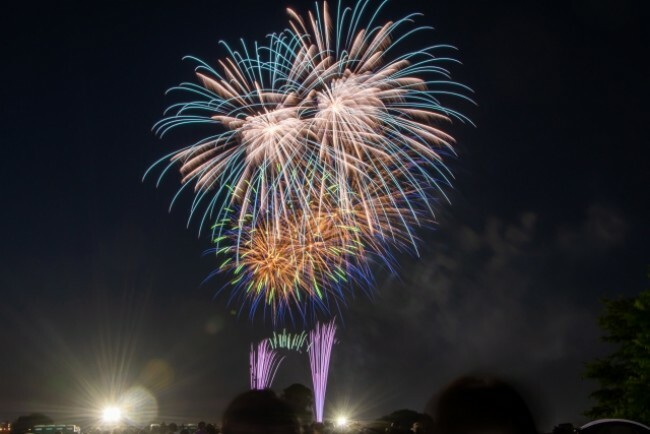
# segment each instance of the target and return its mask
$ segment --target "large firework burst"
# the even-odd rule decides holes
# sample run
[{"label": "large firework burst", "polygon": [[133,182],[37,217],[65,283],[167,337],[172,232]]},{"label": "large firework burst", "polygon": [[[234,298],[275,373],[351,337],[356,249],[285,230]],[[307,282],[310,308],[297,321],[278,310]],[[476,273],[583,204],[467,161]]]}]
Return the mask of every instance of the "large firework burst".
[{"label": "large firework burst", "polygon": [[[453,153],[453,138],[440,127],[453,119],[467,120],[459,113],[440,104],[439,95],[463,96],[465,88],[451,80],[445,66],[454,60],[436,55],[451,47],[435,44],[414,52],[400,49],[401,42],[428,28],[412,26],[416,14],[382,24],[375,23],[385,0],[370,15],[369,0],[361,0],[351,9],[339,4],[333,14],[326,1],[304,16],[289,8],[289,28],[268,38],[267,44],[230,49],[216,69],[195,58],[199,84],[183,83],[175,88],[193,99],[170,106],[169,115],[155,126],[161,136],[171,129],[185,125],[208,124],[215,133],[163,158],[153,166],[164,165],[161,177],[173,166],[180,165],[183,187],[193,186],[195,194],[190,217],[199,213],[200,227],[211,224],[218,253],[227,256],[220,269],[233,272],[234,294],[250,302],[253,312],[262,303],[272,309],[274,319],[295,308],[303,315],[314,306],[326,310],[334,303],[339,305],[356,282],[366,286],[370,275],[368,260],[372,257],[390,265],[391,251],[397,248],[418,252],[414,228],[434,221],[433,204],[442,197],[451,175],[443,159]],[[363,28],[362,16],[371,15]]]}]

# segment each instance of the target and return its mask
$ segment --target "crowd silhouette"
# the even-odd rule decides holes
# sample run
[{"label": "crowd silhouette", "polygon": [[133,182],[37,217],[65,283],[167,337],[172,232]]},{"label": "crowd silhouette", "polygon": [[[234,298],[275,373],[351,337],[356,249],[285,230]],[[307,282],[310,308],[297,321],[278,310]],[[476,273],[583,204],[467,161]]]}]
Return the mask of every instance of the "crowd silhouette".
[{"label": "crowd silhouette", "polygon": [[295,384],[287,388],[280,397],[271,389],[246,391],[235,397],[225,409],[219,425],[201,421],[197,424],[181,425],[170,423],[152,424],[146,428],[125,427],[119,428],[115,427],[109,431],[98,429],[92,430],[88,434],[537,434],[537,428],[532,414],[525,400],[512,384],[496,377],[475,375],[457,378],[432,396],[421,414],[411,410],[400,410],[384,418],[380,423],[349,426],[336,426],[330,422],[315,424],[310,410],[312,402],[311,391],[304,386]]},{"label": "crowd silhouette", "polygon": [[[385,432],[391,434],[534,434],[538,433],[532,413],[524,399],[514,386],[503,380],[494,377],[477,375],[458,378],[434,395],[426,406],[425,411],[411,426],[403,426],[395,422],[385,428]],[[328,434],[337,429],[331,425],[314,423],[308,424],[302,423],[293,407],[281,399],[271,390],[249,390],[238,396],[229,404],[222,417],[222,434]],[[377,428],[361,428],[368,434],[377,433]]]}]

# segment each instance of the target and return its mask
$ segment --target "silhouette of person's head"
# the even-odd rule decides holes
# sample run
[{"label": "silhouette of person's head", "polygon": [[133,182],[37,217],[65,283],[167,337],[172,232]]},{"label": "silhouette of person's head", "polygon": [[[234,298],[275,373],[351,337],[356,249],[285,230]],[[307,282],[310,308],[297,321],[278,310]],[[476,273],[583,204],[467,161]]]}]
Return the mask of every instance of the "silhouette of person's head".
[{"label": "silhouette of person's head", "polygon": [[298,419],[292,407],[283,401],[271,390],[252,390],[241,394],[232,401],[224,412],[222,420],[222,434],[300,434],[300,428]]},{"label": "silhouette of person's head", "polygon": [[510,384],[496,378],[481,376],[464,376],[452,382],[430,401],[427,407],[427,412],[433,416],[435,434],[537,434],[533,417],[524,399]]},{"label": "silhouette of person's head", "polygon": [[410,431],[415,434],[429,434],[433,432],[433,420],[430,415],[425,413],[420,415],[417,421],[412,424]]}]

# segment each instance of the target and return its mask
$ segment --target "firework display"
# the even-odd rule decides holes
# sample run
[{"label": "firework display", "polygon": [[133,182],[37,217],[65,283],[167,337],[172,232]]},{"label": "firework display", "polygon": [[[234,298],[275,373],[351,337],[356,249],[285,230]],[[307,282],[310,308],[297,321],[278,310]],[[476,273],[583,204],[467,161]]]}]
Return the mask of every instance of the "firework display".
[{"label": "firework display", "polygon": [[323,413],[327,383],[331,353],[335,338],[336,328],[334,320],[329,323],[325,324],[317,323],[315,327],[309,334],[309,345],[308,350],[312,379],[314,398],[314,410],[316,422],[323,423]]},{"label": "firework display", "polygon": [[276,351],[272,349],[267,338],[258,344],[257,347],[251,344],[250,357],[250,388],[253,390],[261,390],[270,388],[278,368],[284,358],[279,356]]},{"label": "firework display", "polygon": [[418,252],[416,231],[435,222],[434,209],[452,178],[443,160],[453,154],[454,139],[441,128],[454,119],[467,121],[463,115],[441,104],[439,97],[465,97],[466,88],[452,81],[445,66],[454,60],[443,55],[450,47],[437,44],[406,52],[402,43],[427,27],[413,27],[414,14],[381,24],[375,22],[384,3],[372,8],[370,0],[361,0],[352,8],[339,4],[333,12],[326,1],[304,16],[289,8],[289,29],[269,36],[266,44],[245,45],[238,50],[224,44],[228,53],[215,68],[195,58],[198,83],[183,83],[172,89],[189,99],[172,105],[155,128],[160,136],[177,127],[204,125],[213,133],[162,158],[151,167],[162,167],[159,180],[174,167],[179,167],[183,185],[174,199],[188,187],[195,191],[190,214],[200,221],[199,229],[211,227],[217,255],[222,258],[218,271],[231,275],[231,299],[254,314],[260,309],[269,313],[274,322],[286,317],[306,319],[315,312],[328,312],[343,305],[350,292],[372,290],[371,264],[382,264],[392,271],[394,251]]}]

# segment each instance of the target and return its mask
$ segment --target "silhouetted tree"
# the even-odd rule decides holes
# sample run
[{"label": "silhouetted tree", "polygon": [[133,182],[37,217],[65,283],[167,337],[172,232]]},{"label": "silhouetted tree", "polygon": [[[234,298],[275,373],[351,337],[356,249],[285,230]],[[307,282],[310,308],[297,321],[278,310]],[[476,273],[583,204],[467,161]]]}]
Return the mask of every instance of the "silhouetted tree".
[{"label": "silhouetted tree", "polygon": [[389,424],[393,431],[409,431],[412,427],[414,423],[419,422],[424,418],[429,417],[416,411],[407,409],[402,409],[393,412],[380,418],[380,420]]},{"label": "silhouetted tree", "polygon": [[596,418],[606,417],[631,419],[650,425],[650,290],[645,290],[635,297],[604,300],[604,312],[599,319],[599,324],[606,333],[602,339],[616,345],[616,350],[608,356],[587,364],[586,377],[598,381],[600,388],[591,394],[598,404],[584,414]]},{"label": "silhouetted tree", "polygon": [[35,425],[39,425],[54,424],[53,420],[49,417],[45,415],[38,413],[32,413],[32,414],[21,416],[14,421],[12,425],[12,434],[23,434],[33,427]]},{"label": "silhouetted tree", "polygon": [[309,424],[313,419],[312,406],[313,408],[313,395],[312,390],[302,384],[295,383],[284,389],[281,398],[291,406],[299,418],[302,424]]}]

